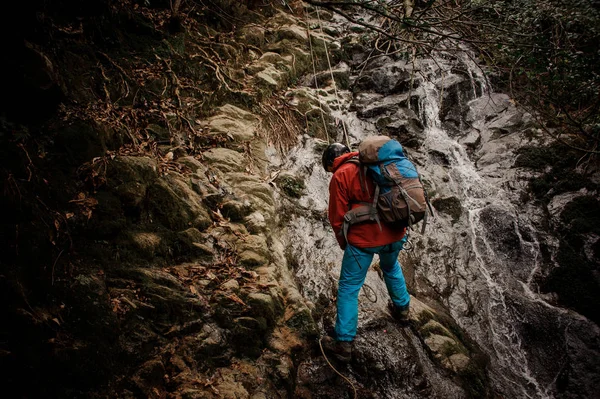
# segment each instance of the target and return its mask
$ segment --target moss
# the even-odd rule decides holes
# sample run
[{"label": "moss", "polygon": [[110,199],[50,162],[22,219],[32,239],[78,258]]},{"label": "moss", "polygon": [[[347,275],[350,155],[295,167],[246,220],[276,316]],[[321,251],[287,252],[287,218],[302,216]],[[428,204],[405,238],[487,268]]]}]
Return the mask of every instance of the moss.
[{"label": "moss", "polygon": [[519,149],[515,164],[516,167],[522,167],[544,172],[530,181],[529,188],[536,198],[541,199],[549,199],[549,191],[554,195],[566,192],[579,190],[583,188],[587,188],[591,191],[598,186],[585,176],[575,171],[576,167],[581,155],[568,147],[561,144],[555,144],[547,147],[524,147]]},{"label": "moss", "polygon": [[439,335],[446,336],[452,338],[454,338],[450,332],[445,328],[441,325],[437,323],[431,323],[424,325],[420,330],[420,332],[424,337],[432,335]]},{"label": "moss", "polygon": [[418,326],[421,327],[425,325],[430,320],[436,320],[435,315],[431,312],[427,310],[423,310],[419,315],[418,318]]},{"label": "moss", "polygon": [[442,198],[436,199],[432,201],[432,205],[440,212],[448,214],[452,217],[452,223],[456,223],[460,218],[462,214],[462,207],[460,201],[457,197],[450,197],[448,198]]},{"label": "moss", "polygon": [[465,347],[457,343],[453,343],[447,342],[442,347],[440,351],[442,355],[446,358],[448,358],[453,355],[456,354],[463,354],[468,355],[468,352]]},{"label": "moss", "polygon": [[283,190],[286,195],[293,198],[300,198],[304,193],[306,187],[304,181],[299,177],[288,175],[283,175],[278,178],[277,181],[278,186]]},{"label": "moss", "polygon": [[475,362],[471,362],[468,366],[459,373],[459,377],[462,383],[462,386],[465,390],[469,398],[486,398],[491,396],[490,393],[489,381],[484,364],[478,364]]}]

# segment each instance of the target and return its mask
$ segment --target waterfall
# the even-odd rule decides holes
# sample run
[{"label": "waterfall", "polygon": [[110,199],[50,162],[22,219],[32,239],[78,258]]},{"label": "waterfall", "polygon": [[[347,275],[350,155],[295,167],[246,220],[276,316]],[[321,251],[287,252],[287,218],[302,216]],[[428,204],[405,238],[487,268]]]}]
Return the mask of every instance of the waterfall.
[{"label": "waterfall", "polygon": [[[488,369],[493,388],[504,398],[556,398],[556,382],[570,356],[580,357],[578,350],[568,354],[569,346],[585,345],[600,336],[597,326],[577,314],[548,304],[535,285],[535,278],[541,269],[542,258],[535,214],[519,200],[520,189],[512,188],[518,176],[511,168],[521,140],[517,134],[503,136],[499,141],[494,137],[491,126],[507,112],[517,112],[505,96],[494,93],[480,69],[465,52],[462,56],[434,55],[435,59],[417,59],[413,65],[403,64],[416,78],[418,85],[408,96],[386,94],[372,96],[392,113],[399,107],[393,101],[405,101],[401,107],[411,107],[411,94],[418,97],[415,110],[424,127],[419,149],[408,148],[408,153],[434,194],[433,198],[456,198],[462,213],[455,220],[439,212],[429,223],[425,235],[411,233],[413,251],[403,251],[399,260],[414,263],[413,295],[436,295],[455,321],[489,358]],[[326,218],[329,176],[321,166],[322,141],[305,134],[282,164],[282,168],[305,179],[306,193],[295,205],[304,211],[292,216],[284,235],[295,264],[297,282],[306,300],[332,310],[342,255]],[[407,368],[406,359],[419,362],[427,378],[439,385],[444,397],[459,397],[459,392],[427,358],[415,337],[404,333],[397,335],[392,343],[382,338],[378,328],[386,317],[387,290],[381,277],[371,268],[367,274],[366,285],[359,298],[359,334],[356,345],[367,345],[377,364],[391,364]],[[346,126],[351,144],[355,145],[367,136],[378,134],[377,117],[360,117],[350,105],[357,102],[361,94],[341,90],[331,115]],[[398,370],[386,370],[386,382],[377,388],[386,398],[430,397],[393,379]],[[441,117],[449,90],[454,90],[460,120],[452,132]],[[467,149],[466,137],[476,131],[481,141],[477,155]],[[580,325],[589,330],[589,336],[577,336],[570,325]],[[343,130],[338,128],[337,141],[343,142]],[[534,336],[541,333],[549,335],[548,341]],[[562,347],[566,354],[559,354],[552,346]],[[328,320],[319,320],[322,329]]]}]

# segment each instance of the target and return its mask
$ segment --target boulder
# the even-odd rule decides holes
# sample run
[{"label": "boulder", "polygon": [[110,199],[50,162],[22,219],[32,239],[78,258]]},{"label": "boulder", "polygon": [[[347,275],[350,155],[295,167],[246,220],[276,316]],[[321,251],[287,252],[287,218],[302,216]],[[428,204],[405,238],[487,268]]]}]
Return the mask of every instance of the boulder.
[{"label": "boulder", "polygon": [[148,189],[150,210],[162,224],[174,230],[182,230],[192,227],[203,230],[212,224],[212,220],[208,212],[202,205],[202,198],[187,184],[182,176],[172,173],[159,179]]},{"label": "boulder", "polygon": [[415,148],[419,148],[424,138],[424,127],[414,111],[406,108],[400,108],[395,113],[390,116],[381,118],[377,121],[376,126],[381,134],[393,137],[397,139],[404,146]]},{"label": "boulder", "polygon": [[148,186],[158,178],[157,165],[156,160],[146,157],[124,156],[118,156],[107,165],[107,184],[111,189],[120,199],[124,206],[130,208],[139,208],[145,199]]},{"label": "boulder", "polygon": [[233,150],[225,148],[213,148],[204,152],[202,155],[207,164],[225,173],[234,172],[240,172],[244,170],[245,161],[243,154]]},{"label": "boulder", "polygon": [[338,89],[343,90],[348,89],[349,81],[350,67],[345,63],[343,62],[333,67],[331,71],[327,70],[319,72],[308,76],[302,80],[301,85],[314,88],[320,88],[332,85],[332,79],[334,80]]},{"label": "boulder", "polygon": [[387,95],[397,93],[408,92],[411,88],[411,81],[414,83],[410,69],[404,61],[398,61],[393,63],[383,65],[369,70],[365,70],[361,76],[357,78],[353,85],[352,89],[354,93],[363,92],[373,92]]},{"label": "boulder", "polygon": [[217,114],[208,119],[209,135],[222,135],[236,142],[244,142],[252,140],[254,138],[260,119],[251,113],[230,104],[227,104],[217,109]]}]

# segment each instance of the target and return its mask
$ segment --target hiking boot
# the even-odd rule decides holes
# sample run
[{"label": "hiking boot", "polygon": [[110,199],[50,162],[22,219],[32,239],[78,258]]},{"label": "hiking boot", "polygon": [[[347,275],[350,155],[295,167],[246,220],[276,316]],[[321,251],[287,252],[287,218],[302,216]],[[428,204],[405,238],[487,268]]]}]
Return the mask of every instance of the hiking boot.
[{"label": "hiking boot", "polygon": [[392,317],[398,321],[403,324],[407,324],[409,321],[409,305],[402,307],[397,306],[392,303],[389,306]]},{"label": "hiking boot", "polygon": [[341,362],[345,363],[349,363],[351,359],[352,349],[352,342],[348,341],[336,341],[333,337],[329,336],[325,336],[321,341],[324,351],[332,355]]}]

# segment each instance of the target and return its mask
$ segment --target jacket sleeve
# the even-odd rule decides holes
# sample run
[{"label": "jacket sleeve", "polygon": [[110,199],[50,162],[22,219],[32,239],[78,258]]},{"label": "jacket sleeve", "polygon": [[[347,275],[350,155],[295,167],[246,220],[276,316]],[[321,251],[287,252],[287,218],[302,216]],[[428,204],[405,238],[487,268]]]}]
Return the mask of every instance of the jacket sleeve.
[{"label": "jacket sleeve", "polygon": [[329,207],[328,212],[329,220],[335,234],[335,236],[341,248],[345,250],[346,244],[344,237],[341,234],[341,232],[344,216],[348,209],[349,200],[347,187],[343,179],[343,174],[339,173],[335,173],[333,176],[329,186]]}]

